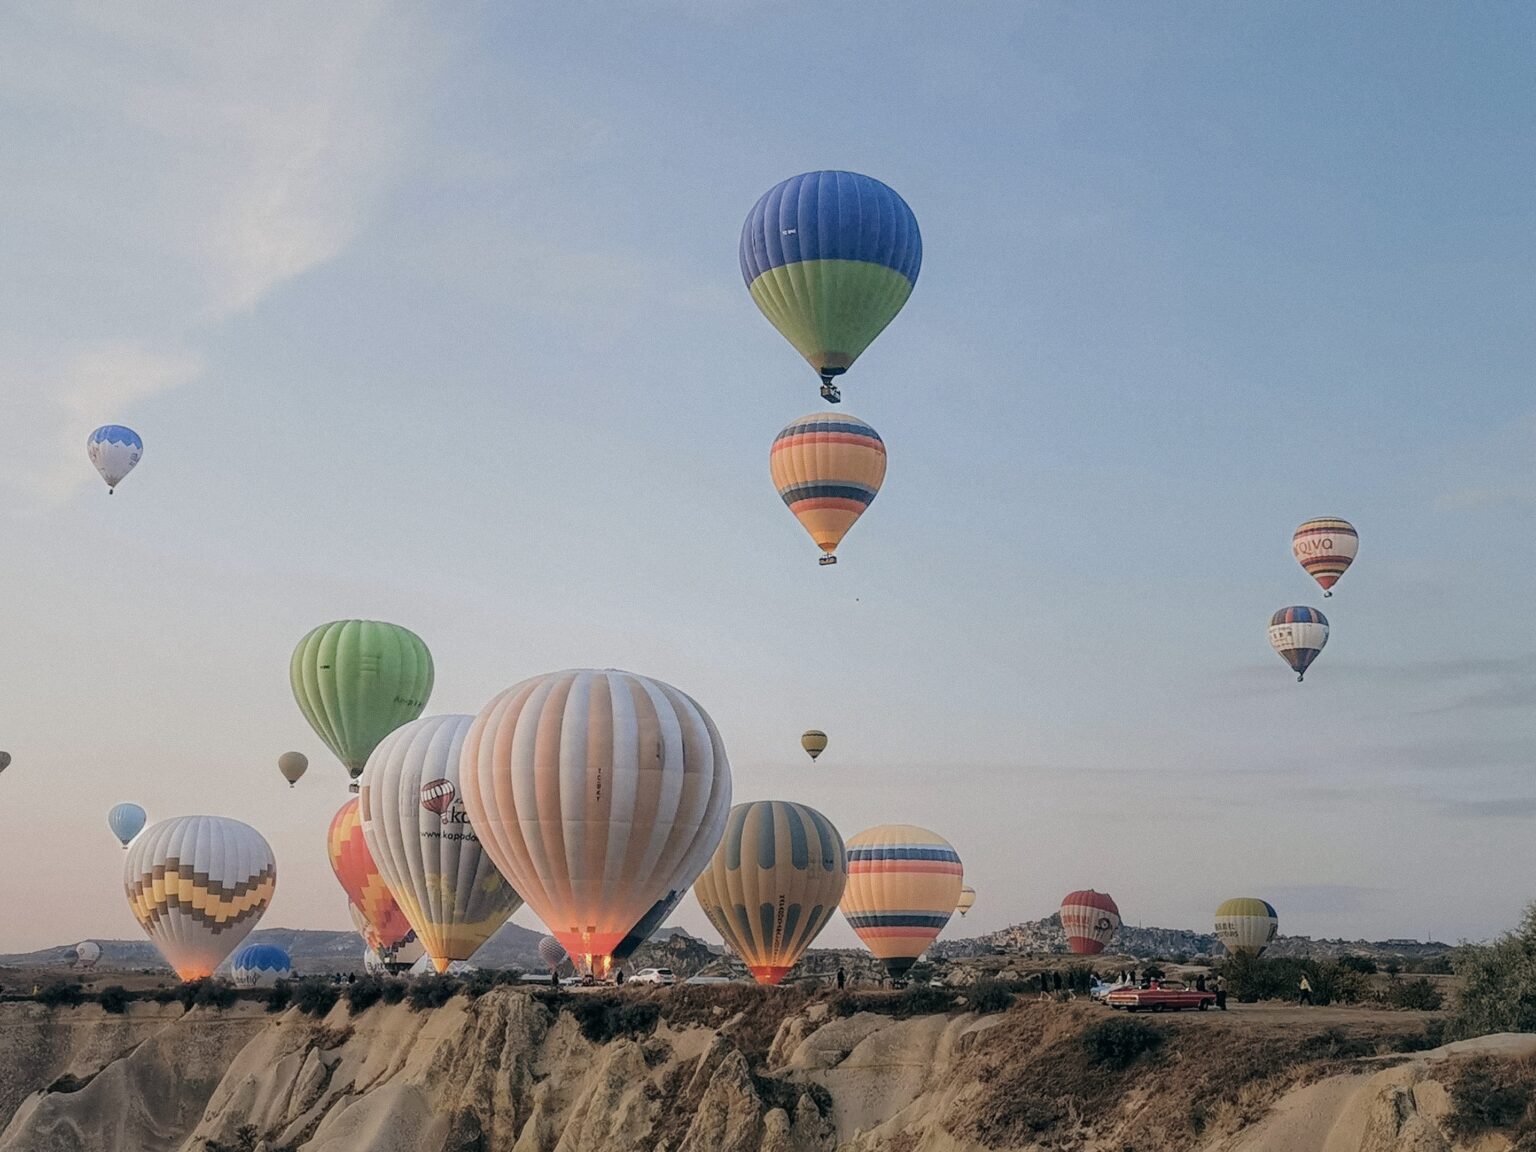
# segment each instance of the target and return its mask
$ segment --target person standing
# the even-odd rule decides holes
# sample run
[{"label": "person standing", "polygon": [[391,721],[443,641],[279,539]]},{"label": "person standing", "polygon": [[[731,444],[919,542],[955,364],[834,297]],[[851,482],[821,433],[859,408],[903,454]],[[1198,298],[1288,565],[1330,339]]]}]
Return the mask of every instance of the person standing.
[{"label": "person standing", "polygon": [[1215,982],[1216,1006],[1220,1011],[1225,1011],[1227,1007],[1227,982],[1224,976],[1218,975]]},{"label": "person standing", "polygon": [[1196,975],[1195,983],[1195,987],[1197,991],[1203,992],[1207,990],[1206,983],[1206,978],[1203,972]]},{"label": "person standing", "polygon": [[1304,972],[1300,979],[1298,1004],[1313,1005],[1312,992],[1312,987],[1307,976]]}]

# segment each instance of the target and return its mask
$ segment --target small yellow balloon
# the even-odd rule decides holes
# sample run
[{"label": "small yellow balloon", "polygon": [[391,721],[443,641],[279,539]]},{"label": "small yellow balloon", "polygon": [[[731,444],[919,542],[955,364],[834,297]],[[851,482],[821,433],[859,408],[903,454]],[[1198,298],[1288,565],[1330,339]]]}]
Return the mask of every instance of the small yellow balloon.
[{"label": "small yellow balloon", "polygon": [[820,730],[808,730],[802,735],[801,740],[802,747],[814,762],[828,745],[828,736]]}]

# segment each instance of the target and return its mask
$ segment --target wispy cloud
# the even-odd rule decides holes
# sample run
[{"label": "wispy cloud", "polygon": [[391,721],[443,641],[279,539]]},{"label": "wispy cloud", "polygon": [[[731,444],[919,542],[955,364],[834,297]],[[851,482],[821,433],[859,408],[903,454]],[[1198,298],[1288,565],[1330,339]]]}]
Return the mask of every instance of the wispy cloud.
[{"label": "wispy cloud", "polygon": [[11,493],[11,506],[56,503],[89,478],[79,446],[94,423],[130,419],[133,404],[198,379],[207,329],[255,305],[281,285],[335,257],[358,233],[395,167],[422,51],[408,14],[385,2],[330,6],[275,4],[254,11],[212,6],[136,13],[84,4],[8,10],[0,18],[0,85],[7,150],[0,166],[0,243],[21,256],[29,294],[6,311],[15,327],[0,332],[0,382],[11,414],[26,421],[25,449],[0,459],[0,489]]}]

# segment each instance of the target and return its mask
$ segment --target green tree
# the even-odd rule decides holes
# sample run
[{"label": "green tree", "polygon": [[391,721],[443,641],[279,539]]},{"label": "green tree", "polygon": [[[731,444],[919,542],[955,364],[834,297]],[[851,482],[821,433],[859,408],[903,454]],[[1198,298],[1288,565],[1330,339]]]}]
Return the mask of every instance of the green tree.
[{"label": "green tree", "polygon": [[1536,1032],[1536,903],[1527,908],[1520,927],[1489,945],[1463,945],[1452,956],[1452,968],[1464,981],[1457,1009],[1447,1030],[1447,1039],[1461,1039],[1497,1032]]}]

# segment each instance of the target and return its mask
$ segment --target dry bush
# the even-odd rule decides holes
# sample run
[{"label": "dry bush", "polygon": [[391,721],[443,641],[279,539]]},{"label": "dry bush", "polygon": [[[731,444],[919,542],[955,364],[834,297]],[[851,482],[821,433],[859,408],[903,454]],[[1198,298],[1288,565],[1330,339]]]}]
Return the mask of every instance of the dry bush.
[{"label": "dry bush", "polygon": [[1536,1099],[1536,1059],[1512,1060],[1480,1055],[1455,1067],[1447,1086],[1453,1104],[1446,1123],[1454,1135],[1471,1139],[1496,1130],[1506,1133],[1519,1149],[1536,1145],[1536,1117],[1532,1117],[1532,1106]]}]

